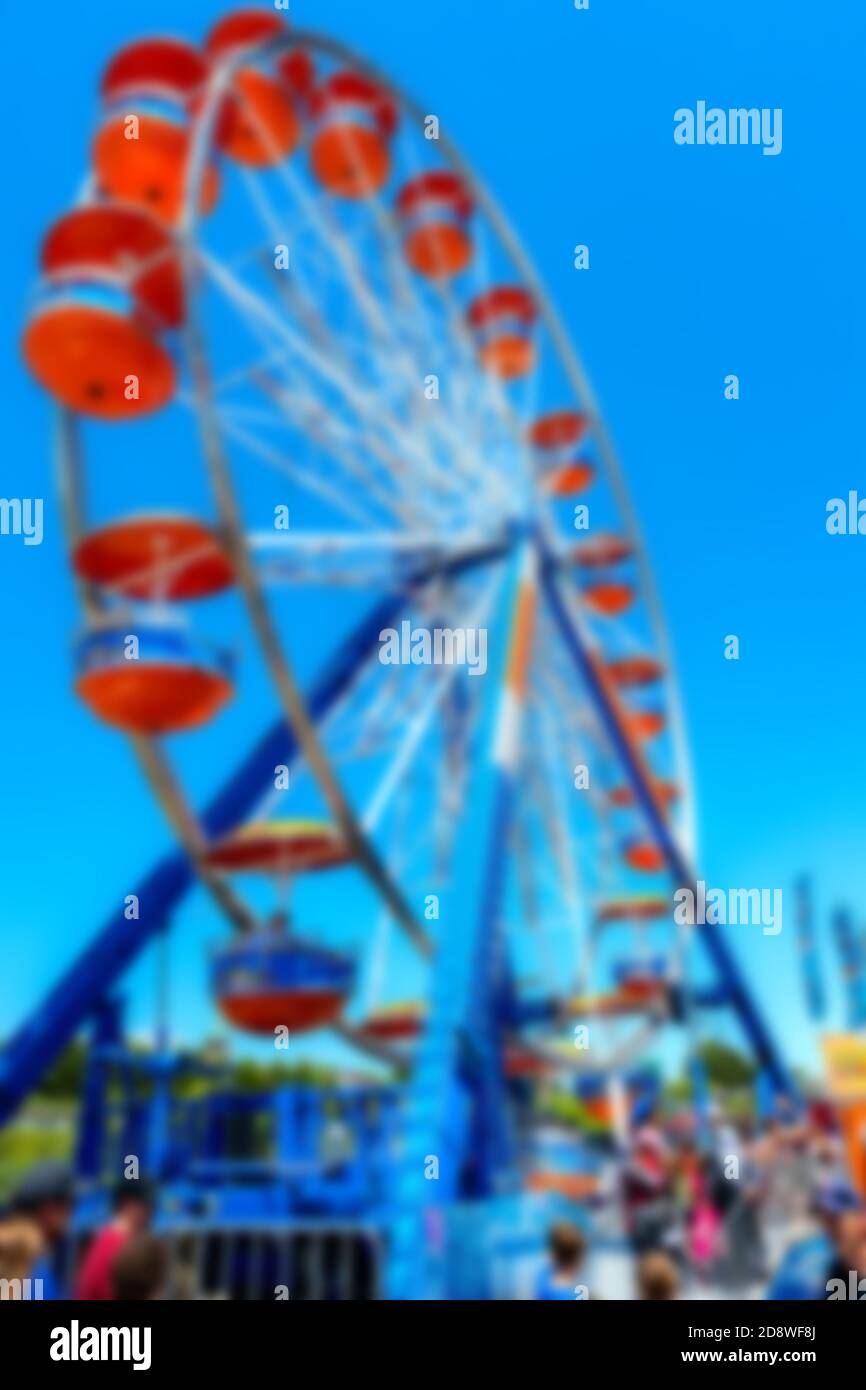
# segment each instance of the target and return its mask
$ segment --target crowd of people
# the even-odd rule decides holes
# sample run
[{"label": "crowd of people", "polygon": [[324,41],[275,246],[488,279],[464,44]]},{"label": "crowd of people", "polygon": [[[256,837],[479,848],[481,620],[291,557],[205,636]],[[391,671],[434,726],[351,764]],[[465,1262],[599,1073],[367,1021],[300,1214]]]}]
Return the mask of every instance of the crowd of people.
[{"label": "crowd of people", "polygon": [[0,1219],[0,1298],[13,1298],[139,1301],[164,1297],[169,1273],[168,1252],[164,1243],[150,1232],[155,1202],[152,1187],[141,1179],[122,1179],[114,1192],[110,1219],[90,1238],[77,1269],[68,1277],[68,1236],[75,1201],[72,1174],[65,1165],[51,1162],[37,1165],[20,1184],[8,1211]]},{"label": "crowd of people", "polygon": [[[735,1126],[717,1118],[701,1140],[693,1132],[678,1130],[675,1124],[647,1123],[637,1130],[616,1166],[616,1202],[633,1262],[635,1296],[645,1300],[712,1297],[818,1300],[866,1295],[866,1205],[848,1179],[840,1140],[831,1127],[809,1121],[765,1123],[760,1130],[750,1121]],[[594,1297],[587,1281],[593,1250],[584,1232],[570,1222],[558,1222],[551,1232],[547,1260],[535,1295],[540,1299]]]},{"label": "crowd of people", "polygon": [[[848,1180],[841,1141],[831,1126],[808,1120],[735,1125],[718,1116],[702,1135],[671,1120],[642,1124],[610,1169],[616,1178],[607,1200],[633,1259],[633,1295],[647,1301],[717,1297],[813,1300],[866,1297],[866,1204]],[[74,1188],[71,1171],[56,1162],[36,1166],[20,1184],[8,1209],[0,1214],[0,1298],[21,1298],[138,1301],[167,1297],[170,1289],[169,1248],[151,1229],[155,1210],[155,1192],[144,1179],[123,1179],[116,1185],[109,1219],[78,1246],[76,1260],[70,1259]],[[590,1279],[599,1223],[590,1220],[585,1229],[569,1221],[558,1221],[550,1233],[548,1255],[534,1294],[539,1300],[596,1298]]]}]

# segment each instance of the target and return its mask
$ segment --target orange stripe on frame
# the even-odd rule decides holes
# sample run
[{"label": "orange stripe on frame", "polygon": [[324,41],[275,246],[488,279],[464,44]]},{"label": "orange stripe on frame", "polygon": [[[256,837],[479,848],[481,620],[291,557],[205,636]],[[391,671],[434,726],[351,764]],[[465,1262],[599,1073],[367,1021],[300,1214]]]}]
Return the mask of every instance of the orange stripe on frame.
[{"label": "orange stripe on frame", "polygon": [[526,687],[537,600],[535,585],[523,581],[519,588],[511,639],[506,677],[506,685],[522,700]]}]

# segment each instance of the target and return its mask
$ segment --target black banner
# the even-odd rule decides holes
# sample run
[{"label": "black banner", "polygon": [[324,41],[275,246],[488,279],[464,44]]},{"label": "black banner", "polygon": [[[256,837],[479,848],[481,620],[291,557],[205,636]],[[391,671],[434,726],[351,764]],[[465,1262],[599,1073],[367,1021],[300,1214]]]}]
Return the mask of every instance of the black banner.
[{"label": "black banner", "polygon": [[[307,1366],[315,1345],[328,1351],[328,1379],[341,1352],[357,1372],[362,1348],[375,1334],[378,1360],[387,1353],[381,1338],[392,1337],[394,1354],[406,1363],[408,1335],[418,1353],[407,1369],[430,1372],[430,1349],[440,1345],[453,1366],[454,1343],[443,1335],[443,1305],[366,1305],[359,1314],[306,1302],[261,1304],[204,1301],[130,1304],[0,1303],[0,1342],[7,1362],[53,1376],[96,1374],[100,1369],[141,1374],[219,1375],[221,1381],[240,1373],[247,1388],[251,1376],[289,1364],[300,1350]],[[612,1374],[632,1370],[663,1376],[670,1370],[702,1371],[704,1367],[808,1368],[822,1377],[847,1365],[853,1373],[862,1354],[864,1322],[857,1310],[837,1304],[797,1302],[753,1303],[657,1303],[575,1302],[571,1314],[516,1313],[530,1334],[569,1339],[536,1344],[536,1353],[560,1357],[567,1347],[584,1366],[589,1352],[597,1366],[599,1357]],[[497,1305],[472,1304],[474,1327],[463,1325],[466,1304],[455,1304],[458,1336],[471,1333],[469,1344],[478,1352],[480,1334],[487,1355],[506,1348],[515,1329],[512,1313],[506,1331],[496,1332]],[[323,1346],[305,1341],[312,1331],[328,1337]]]}]

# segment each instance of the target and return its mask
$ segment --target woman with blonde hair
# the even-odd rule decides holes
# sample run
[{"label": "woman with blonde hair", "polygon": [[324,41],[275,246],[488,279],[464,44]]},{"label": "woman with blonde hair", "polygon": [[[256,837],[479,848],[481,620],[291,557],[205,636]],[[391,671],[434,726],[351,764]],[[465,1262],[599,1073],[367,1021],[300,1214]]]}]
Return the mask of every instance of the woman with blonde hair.
[{"label": "woman with blonde hair", "polygon": [[41,1298],[40,1280],[32,1278],[33,1270],[43,1251],[43,1241],[36,1225],[25,1217],[13,1216],[0,1223],[0,1301],[13,1301]]}]

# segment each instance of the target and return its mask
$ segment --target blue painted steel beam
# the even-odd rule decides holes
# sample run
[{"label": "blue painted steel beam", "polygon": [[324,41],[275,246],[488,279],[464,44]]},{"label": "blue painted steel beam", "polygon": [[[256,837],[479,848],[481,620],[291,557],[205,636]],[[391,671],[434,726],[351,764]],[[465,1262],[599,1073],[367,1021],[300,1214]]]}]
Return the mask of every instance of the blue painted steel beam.
[{"label": "blue painted steel beam", "polygon": [[[446,1278],[448,1234],[441,1210],[466,1195],[467,1159],[475,1162],[471,1191],[490,1191],[497,1166],[506,1159],[506,1100],[501,1069],[501,1018],[496,990],[504,983],[505,959],[501,948],[500,915],[508,857],[508,830],[514,803],[513,778],[501,762],[497,747],[512,636],[511,621],[521,576],[521,551],[517,552],[502,596],[500,616],[508,615],[501,680],[485,698],[484,736],[490,740],[490,751],[467,789],[461,840],[466,861],[458,886],[453,886],[442,911],[427,1022],[419,1041],[406,1106],[401,1158],[394,1180],[386,1286],[389,1300],[421,1300],[442,1292]],[[485,825],[485,838],[480,856],[465,849],[470,824]],[[460,1069],[461,1054],[469,1053],[470,1066]],[[435,1178],[427,1169],[435,1159]]]},{"label": "blue painted steel beam", "polygon": [[100,1171],[106,1114],[105,1094],[108,1071],[106,1064],[106,1052],[118,1043],[122,1031],[121,1008],[120,1001],[115,998],[104,999],[95,1015],[92,1044],[88,1057],[84,1081],[76,1167],[77,1174],[88,1179],[97,1179]]},{"label": "blue painted steel beam", "polygon": [[[611,742],[617,752],[638,803],[646,816],[657,843],[661,847],[677,887],[690,887],[696,892],[695,877],[676,841],[667,818],[660,809],[654,796],[642,761],[622,726],[601,679],[598,666],[569,610],[560,588],[559,564],[540,538],[542,586],[565,645],[587,685]],[[796,1100],[798,1092],[736,959],[716,924],[708,923],[699,927],[699,934],[760,1065],[767,1071],[778,1091]]]}]

